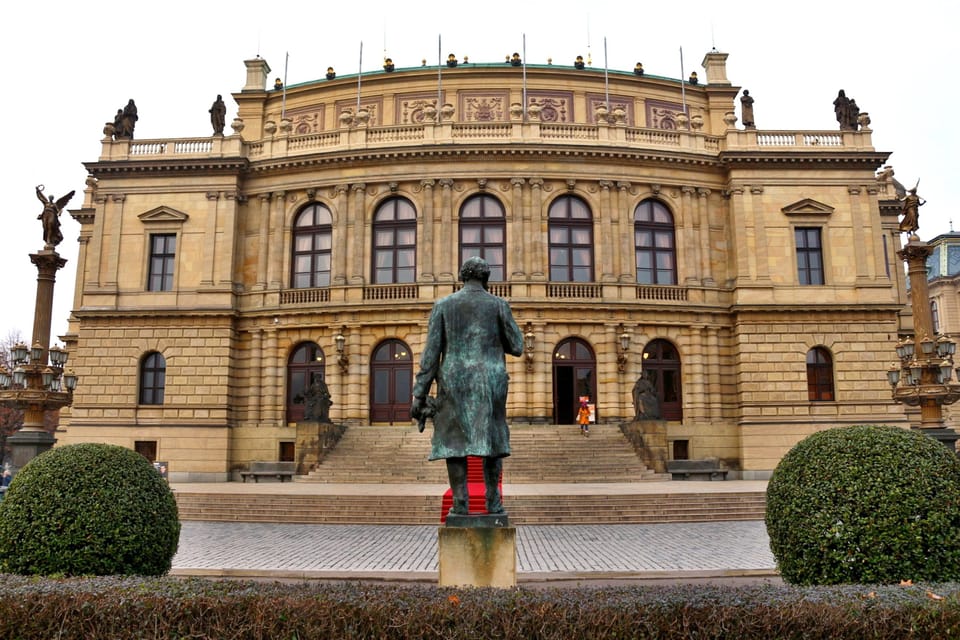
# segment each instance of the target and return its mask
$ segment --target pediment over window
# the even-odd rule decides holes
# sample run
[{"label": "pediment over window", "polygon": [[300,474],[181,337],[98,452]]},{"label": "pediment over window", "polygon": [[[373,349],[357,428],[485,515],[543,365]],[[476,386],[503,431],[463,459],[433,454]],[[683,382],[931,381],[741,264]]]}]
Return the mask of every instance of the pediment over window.
[{"label": "pediment over window", "polygon": [[145,212],[138,215],[138,218],[144,223],[154,223],[158,222],[169,223],[182,223],[188,220],[189,216],[185,213],[166,206],[161,206]]},{"label": "pediment over window", "polygon": [[826,204],[807,198],[786,206],[781,209],[782,213],[786,215],[825,216],[831,215],[834,211],[834,208]]}]

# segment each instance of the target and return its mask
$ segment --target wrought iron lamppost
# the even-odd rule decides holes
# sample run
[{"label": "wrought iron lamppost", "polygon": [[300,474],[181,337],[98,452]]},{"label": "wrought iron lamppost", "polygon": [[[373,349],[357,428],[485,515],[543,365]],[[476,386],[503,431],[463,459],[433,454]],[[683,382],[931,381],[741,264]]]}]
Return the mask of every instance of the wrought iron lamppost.
[{"label": "wrought iron lamppost", "polygon": [[[914,233],[909,236],[908,242],[897,255],[906,262],[911,291],[914,332],[914,337],[898,341],[896,351],[900,362],[892,365],[887,372],[894,402],[920,407],[920,424],[914,427],[939,440],[951,449],[955,449],[955,444],[960,435],[944,426],[942,406],[952,404],[960,400],[960,383],[951,381],[954,370],[953,356],[956,351],[956,342],[943,335],[938,337],[934,332],[928,290],[926,261],[933,250]],[[960,367],[957,367],[957,377],[960,382]]]},{"label": "wrought iron lamppost", "polygon": [[62,239],[59,221],[60,212],[73,195],[73,191],[55,201],[51,195],[49,201],[43,195],[43,184],[36,187],[37,196],[45,207],[39,218],[43,221],[45,248],[29,256],[38,271],[32,341],[32,348],[20,342],[11,349],[10,362],[14,368],[13,372],[0,367],[0,405],[24,411],[23,427],[8,439],[12,453],[12,467],[15,472],[36,456],[52,447],[56,439],[44,429],[44,414],[72,404],[73,394],[77,384],[77,375],[64,370],[68,357],[67,351],[57,346],[49,347],[54,289],[56,272],[66,264],[66,260],[60,257],[54,248]]}]

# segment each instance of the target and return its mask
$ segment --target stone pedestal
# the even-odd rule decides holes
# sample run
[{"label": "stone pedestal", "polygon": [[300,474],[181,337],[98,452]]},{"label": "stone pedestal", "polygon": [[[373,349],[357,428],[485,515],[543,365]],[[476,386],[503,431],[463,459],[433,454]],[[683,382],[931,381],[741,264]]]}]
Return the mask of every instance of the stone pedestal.
[{"label": "stone pedestal", "polygon": [[658,473],[666,473],[666,463],[669,458],[667,435],[667,422],[662,420],[637,420],[622,424],[622,431],[632,443],[646,466]]},{"label": "stone pedestal", "polygon": [[296,475],[305,475],[317,467],[340,438],[344,429],[342,425],[312,421],[299,421],[296,428],[296,442],[295,447],[297,459]]},{"label": "stone pedestal", "polygon": [[52,448],[56,440],[50,433],[43,431],[27,431],[21,430],[6,439],[10,447],[12,460],[11,469],[14,474],[35,457]]},{"label": "stone pedestal", "polygon": [[448,516],[448,526],[438,528],[439,586],[464,586],[510,588],[516,587],[516,529],[508,526],[450,526]]}]

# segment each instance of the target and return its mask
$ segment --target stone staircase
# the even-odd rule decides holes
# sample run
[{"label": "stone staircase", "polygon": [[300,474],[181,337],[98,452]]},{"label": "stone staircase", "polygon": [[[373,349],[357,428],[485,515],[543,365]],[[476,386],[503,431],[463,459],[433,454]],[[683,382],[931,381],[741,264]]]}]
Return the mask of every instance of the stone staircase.
[{"label": "stone staircase", "polygon": [[[696,491],[696,483],[669,482],[670,474],[656,474],[644,466],[617,425],[592,425],[589,439],[582,436],[577,425],[514,425],[511,430],[512,455],[504,461],[504,502],[512,524],[614,524],[763,519],[766,495],[761,491],[738,491],[724,482],[712,483],[718,490]],[[415,427],[356,426],[348,428],[336,447],[315,470],[292,483],[228,484],[229,490],[205,491],[199,484],[175,490],[182,520],[331,524],[385,524],[408,525],[439,524],[442,496],[448,485],[443,461],[429,462],[430,432],[418,433]]]},{"label": "stone staircase", "polygon": [[[644,465],[616,425],[593,425],[589,438],[583,437],[576,425],[515,425],[511,430],[512,455],[504,460],[503,483],[614,483],[669,479],[669,475],[658,475]],[[348,428],[338,444],[317,468],[307,475],[294,478],[300,482],[349,483],[447,483],[446,468],[442,461],[427,461],[430,450],[430,430],[421,434],[413,427],[358,426]]]}]

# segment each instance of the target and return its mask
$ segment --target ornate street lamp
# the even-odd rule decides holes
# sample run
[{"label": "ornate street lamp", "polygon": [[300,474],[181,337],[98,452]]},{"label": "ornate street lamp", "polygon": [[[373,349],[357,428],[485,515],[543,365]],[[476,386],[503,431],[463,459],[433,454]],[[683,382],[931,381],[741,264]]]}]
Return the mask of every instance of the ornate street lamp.
[{"label": "ornate street lamp", "polygon": [[[933,250],[918,238],[914,227],[906,245],[896,255],[906,262],[911,292],[915,335],[913,339],[907,338],[896,343],[896,352],[900,362],[892,365],[887,373],[894,401],[920,408],[920,424],[914,426],[942,442],[951,449],[955,449],[955,444],[960,435],[944,425],[942,407],[960,401],[960,383],[950,381],[955,365],[953,359],[957,344],[946,335],[935,335],[929,301],[926,262]],[[956,369],[960,381],[960,367]]]},{"label": "ornate street lamp", "polygon": [[77,384],[77,377],[72,372],[64,376],[64,367],[68,358],[68,351],[58,346],[49,347],[54,288],[57,271],[67,263],[55,250],[62,238],[59,219],[61,212],[73,195],[72,191],[57,200],[43,196],[44,185],[37,185],[36,194],[45,207],[39,217],[43,224],[44,248],[29,256],[38,271],[33,331],[31,348],[19,341],[10,349],[9,358],[14,369],[12,373],[4,367],[0,372],[0,405],[24,411],[23,426],[8,440],[12,453],[11,469],[15,472],[36,456],[52,447],[56,439],[44,429],[44,414],[72,404],[73,394]]},{"label": "ornate street lamp", "polygon": [[621,374],[625,371],[625,367],[627,360],[627,354],[630,342],[630,336],[626,331],[622,322],[618,327],[618,351],[617,358],[618,370]]},{"label": "ornate street lamp", "polygon": [[339,332],[334,336],[335,348],[337,355],[337,362],[341,370],[341,372],[346,373],[348,369],[349,357],[345,350],[345,344],[346,340],[344,333],[347,327],[343,326]]}]

